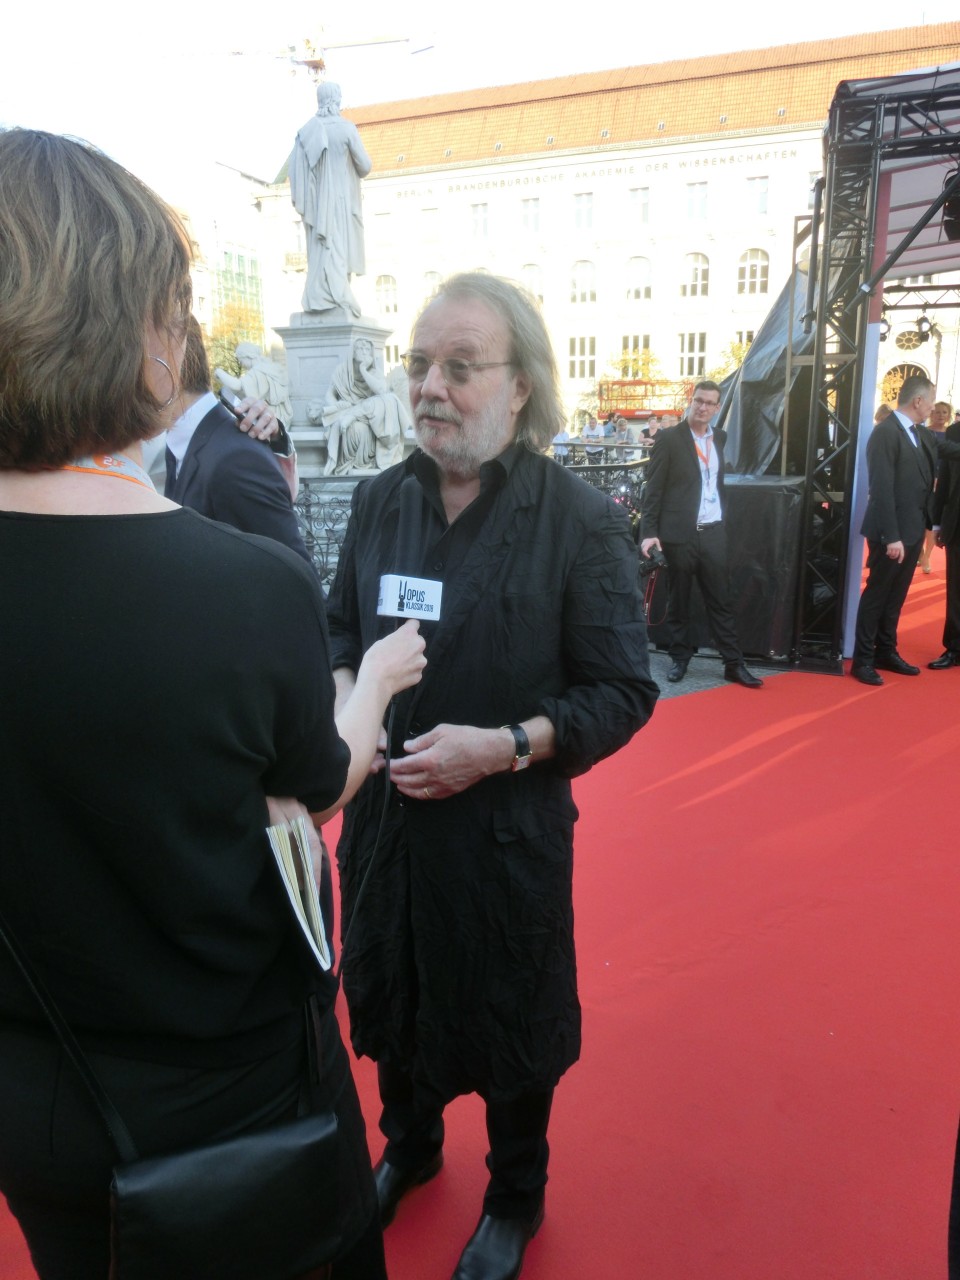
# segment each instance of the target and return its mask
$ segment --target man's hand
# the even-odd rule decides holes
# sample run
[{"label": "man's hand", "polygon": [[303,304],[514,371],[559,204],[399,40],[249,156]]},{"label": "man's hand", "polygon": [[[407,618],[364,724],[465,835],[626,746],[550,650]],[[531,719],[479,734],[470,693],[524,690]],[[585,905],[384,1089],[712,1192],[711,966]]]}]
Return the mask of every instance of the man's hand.
[{"label": "man's hand", "polygon": [[905,557],[905,549],[902,541],[887,543],[886,550],[886,556],[891,559],[895,560],[899,563],[902,563]]},{"label": "man's hand", "polygon": [[236,407],[243,416],[238,419],[238,427],[253,438],[268,442],[280,429],[280,424],[274,413],[264,401],[249,397],[240,401]]},{"label": "man's hand", "polygon": [[658,537],[651,537],[643,540],[640,545],[640,549],[645,558],[650,558],[651,548],[662,553],[662,547]]},{"label": "man's hand", "polygon": [[390,776],[400,792],[409,797],[424,800],[442,799],[465,790],[486,776],[509,769],[515,754],[515,745],[512,734],[508,730],[479,728],[465,725],[440,724],[427,733],[404,743],[405,758],[391,761]]}]

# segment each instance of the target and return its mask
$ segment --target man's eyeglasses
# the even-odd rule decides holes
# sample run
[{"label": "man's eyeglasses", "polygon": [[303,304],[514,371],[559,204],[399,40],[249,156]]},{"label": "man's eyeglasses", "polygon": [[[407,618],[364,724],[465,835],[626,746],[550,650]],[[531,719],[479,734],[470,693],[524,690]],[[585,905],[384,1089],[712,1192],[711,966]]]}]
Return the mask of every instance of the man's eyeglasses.
[{"label": "man's eyeglasses", "polygon": [[719,399],[716,401],[710,400],[706,400],[701,397],[693,397],[692,403],[700,407],[705,407],[715,409],[719,407]]},{"label": "man's eyeglasses", "polygon": [[462,386],[468,383],[475,371],[491,368],[509,366],[512,361],[492,362],[472,362],[456,358],[451,358],[444,360],[431,360],[419,353],[405,353],[401,358],[402,365],[408,377],[413,381],[421,383],[425,380],[431,367],[435,364],[440,368],[443,379],[447,386]]}]

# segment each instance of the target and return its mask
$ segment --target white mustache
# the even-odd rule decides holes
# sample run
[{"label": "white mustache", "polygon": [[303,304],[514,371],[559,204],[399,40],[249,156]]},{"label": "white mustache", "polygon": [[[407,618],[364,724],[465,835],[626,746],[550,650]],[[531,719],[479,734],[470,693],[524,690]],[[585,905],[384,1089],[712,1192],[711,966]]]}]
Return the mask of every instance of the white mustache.
[{"label": "white mustache", "polygon": [[445,404],[439,401],[433,402],[421,400],[417,407],[415,414],[415,421],[419,424],[424,417],[428,417],[438,420],[452,423],[458,426],[462,426],[462,418],[452,405]]}]

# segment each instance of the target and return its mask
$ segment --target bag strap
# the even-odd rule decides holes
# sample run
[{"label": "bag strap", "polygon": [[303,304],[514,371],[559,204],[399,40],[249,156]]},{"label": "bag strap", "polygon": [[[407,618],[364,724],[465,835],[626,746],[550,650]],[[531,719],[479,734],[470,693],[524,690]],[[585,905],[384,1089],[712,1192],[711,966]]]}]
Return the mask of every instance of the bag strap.
[{"label": "bag strap", "polygon": [[15,963],[51,1025],[65,1053],[78,1072],[104,1122],[106,1129],[122,1163],[131,1163],[140,1157],[127,1127],[103,1088],[69,1026],[7,924],[0,913],[0,938],[6,945]]}]

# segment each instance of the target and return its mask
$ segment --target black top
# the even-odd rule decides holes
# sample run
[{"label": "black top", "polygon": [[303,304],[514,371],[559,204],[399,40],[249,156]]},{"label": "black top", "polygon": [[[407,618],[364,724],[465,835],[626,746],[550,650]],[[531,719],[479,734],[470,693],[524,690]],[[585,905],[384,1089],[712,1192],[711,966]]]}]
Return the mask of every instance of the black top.
[{"label": "black top", "polygon": [[[181,510],[154,514],[76,518],[0,513],[0,897],[4,912],[80,1039],[133,1055],[211,1065],[257,1056],[296,1034],[303,998],[318,983],[329,1001],[333,983],[316,975],[293,928],[265,834],[265,794],[297,795],[314,810],[332,803],[343,787],[350,753],[332,723],[333,692],[322,598],[311,569],[284,547]],[[0,1014],[40,1022],[41,1015],[0,951]]]},{"label": "black top", "polygon": [[429,659],[420,684],[398,700],[394,746],[443,722],[496,728],[544,713],[556,729],[556,756],[517,773],[500,772],[443,801],[404,800],[394,791],[373,873],[359,902],[357,889],[374,850],[382,812],[383,777],[369,779],[347,811],[339,848],[344,925],[356,908],[357,921],[343,969],[354,1047],[360,1053],[405,1064],[436,1098],[472,1091],[500,1099],[551,1086],[578,1055],[580,1040],[571,896],[573,804],[569,779],[620,748],[649,719],[658,691],[649,674],[645,622],[637,585],[637,555],[624,509],[550,460],[519,446],[483,468],[480,496],[448,529],[437,500],[434,464],[419,454],[358,487],[328,609],[334,666],[355,667],[380,628],[376,613],[380,573],[394,571],[403,486],[412,473],[420,479],[423,575],[444,580],[440,622],[422,624]]}]

